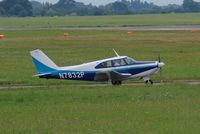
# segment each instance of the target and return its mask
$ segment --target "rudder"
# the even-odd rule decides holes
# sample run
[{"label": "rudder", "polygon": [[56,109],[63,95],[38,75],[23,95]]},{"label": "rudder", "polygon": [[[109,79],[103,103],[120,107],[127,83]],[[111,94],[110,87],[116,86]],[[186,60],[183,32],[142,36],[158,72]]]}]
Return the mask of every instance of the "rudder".
[{"label": "rudder", "polygon": [[33,63],[34,63],[36,68],[37,68],[38,74],[47,73],[54,71],[58,69],[58,66],[46,55],[40,50],[38,49],[35,50],[30,52],[30,53],[32,57]]}]

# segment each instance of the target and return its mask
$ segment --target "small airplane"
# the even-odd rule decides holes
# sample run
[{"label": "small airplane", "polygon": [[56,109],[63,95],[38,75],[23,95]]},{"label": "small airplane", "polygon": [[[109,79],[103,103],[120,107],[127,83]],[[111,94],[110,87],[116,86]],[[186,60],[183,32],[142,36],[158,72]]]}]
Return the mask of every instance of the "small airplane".
[{"label": "small airplane", "polygon": [[55,64],[51,59],[40,50],[36,48],[36,50],[30,52],[33,61],[38,72],[38,74],[34,76],[41,78],[50,79],[74,80],[95,81],[108,81],[109,84],[116,85],[121,85],[124,80],[140,78],[143,79],[146,84],[153,84],[153,82],[149,77],[157,72],[162,69],[162,68],[165,64],[162,62],[160,62],[160,55],[159,57],[159,61],[137,61],[133,59],[126,56],[119,56],[119,55],[113,48],[113,50],[116,55],[115,57],[96,61],[91,62],[73,66],[60,67]]}]

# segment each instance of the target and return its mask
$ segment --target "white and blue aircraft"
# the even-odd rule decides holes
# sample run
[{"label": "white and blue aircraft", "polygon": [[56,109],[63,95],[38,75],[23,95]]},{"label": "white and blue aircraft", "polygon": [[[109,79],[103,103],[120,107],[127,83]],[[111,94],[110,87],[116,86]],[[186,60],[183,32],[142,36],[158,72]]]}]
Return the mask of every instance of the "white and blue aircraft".
[{"label": "white and blue aircraft", "polygon": [[159,61],[137,61],[133,59],[126,56],[119,56],[117,52],[113,49],[116,55],[116,57],[100,60],[82,64],[73,66],[60,67],[55,64],[48,56],[44,54],[41,50],[38,49],[30,52],[32,57],[32,59],[38,72],[36,76],[40,78],[51,79],[73,80],[97,81],[108,81],[108,83],[115,85],[121,85],[124,80],[139,78],[143,78],[146,84],[153,84],[153,82],[149,77],[159,71],[165,64],[161,62],[159,57]]}]

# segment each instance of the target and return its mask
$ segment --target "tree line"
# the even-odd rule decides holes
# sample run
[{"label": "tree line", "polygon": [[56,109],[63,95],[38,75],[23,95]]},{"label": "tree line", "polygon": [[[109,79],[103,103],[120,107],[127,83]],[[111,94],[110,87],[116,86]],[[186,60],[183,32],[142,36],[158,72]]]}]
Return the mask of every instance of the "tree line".
[{"label": "tree line", "polygon": [[96,6],[89,4],[87,5],[81,2],[77,2],[74,0],[60,0],[56,3],[55,4],[47,3],[41,3],[36,1],[22,0],[4,0],[0,2],[0,16],[16,16],[20,17],[33,16],[55,16],[76,15],[82,16],[87,15],[114,15],[135,14],[160,13],[169,13],[173,12],[177,13],[186,12],[199,12],[200,10],[200,3],[193,0],[184,0],[182,5],[170,4],[166,6],[160,6],[156,5],[153,3],[149,2],[145,2],[138,0],[122,0],[110,3],[106,5]]}]

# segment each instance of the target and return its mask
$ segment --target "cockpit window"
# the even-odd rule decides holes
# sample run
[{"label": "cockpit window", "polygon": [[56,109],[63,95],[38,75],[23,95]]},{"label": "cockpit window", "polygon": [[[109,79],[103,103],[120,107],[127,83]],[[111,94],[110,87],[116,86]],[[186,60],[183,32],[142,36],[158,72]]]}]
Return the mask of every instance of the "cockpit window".
[{"label": "cockpit window", "polygon": [[118,60],[113,60],[113,67],[122,66],[126,65],[126,63],[124,59],[116,59]]},{"label": "cockpit window", "polygon": [[101,63],[94,68],[107,68],[116,67],[130,65],[135,63],[136,61],[131,58],[127,57],[127,58],[113,60],[111,61],[106,61]]},{"label": "cockpit window", "polygon": [[96,68],[107,68],[112,67],[112,62],[111,61],[108,61],[104,62],[98,65]]},{"label": "cockpit window", "polygon": [[125,59],[126,63],[129,65],[134,64],[136,61],[133,59],[128,57],[126,58]]},{"label": "cockpit window", "polygon": [[110,61],[105,62],[107,63],[107,68],[112,67],[112,62]]}]

